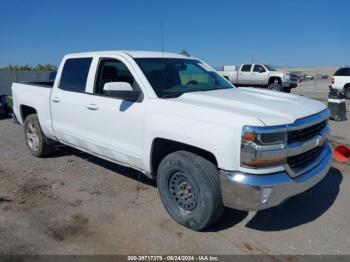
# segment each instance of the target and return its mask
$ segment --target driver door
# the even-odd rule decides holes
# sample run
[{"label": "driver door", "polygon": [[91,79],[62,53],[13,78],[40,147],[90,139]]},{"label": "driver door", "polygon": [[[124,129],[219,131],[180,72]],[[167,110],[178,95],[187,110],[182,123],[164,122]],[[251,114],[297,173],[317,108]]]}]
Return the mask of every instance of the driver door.
[{"label": "driver door", "polygon": [[251,78],[251,83],[254,85],[262,85],[266,84],[267,75],[268,73],[266,69],[261,65],[257,64],[255,64],[253,68],[253,70]]},{"label": "driver door", "polygon": [[98,65],[96,78],[93,93],[89,95],[88,100],[87,112],[89,116],[84,126],[89,130],[88,145],[89,150],[97,154],[118,162],[125,163],[137,168],[143,169],[143,164],[141,160],[141,149],[144,126],[145,103],[129,101],[109,96],[104,93],[103,88],[106,83],[113,82],[127,82],[134,88],[140,88],[126,64],[122,60],[123,58],[118,59],[112,58],[100,58]]}]

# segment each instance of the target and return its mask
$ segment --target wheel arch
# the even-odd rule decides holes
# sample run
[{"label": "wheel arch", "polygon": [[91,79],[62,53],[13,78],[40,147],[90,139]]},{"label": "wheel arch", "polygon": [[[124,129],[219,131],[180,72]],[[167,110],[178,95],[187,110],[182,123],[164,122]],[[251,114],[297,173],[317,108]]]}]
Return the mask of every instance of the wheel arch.
[{"label": "wheel arch", "polygon": [[28,116],[28,115],[33,114],[37,114],[37,110],[33,107],[25,105],[20,105],[20,113],[22,120],[23,124],[25,120]]},{"label": "wheel arch", "polygon": [[275,82],[273,81],[277,79],[279,84],[282,82],[281,78],[276,76],[271,76],[269,79],[268,83],[269,85]]},{"label": "wheel arch", "polygon": [[158,168],[160,163],[163,158],[171,153],[182,150],[183,151],[187,151],[198,155],[206,159],[212,163],[218,168],[218,162],[215,154],[207,150],[188,144],[176,141],[169,139],[158,137],[153,139],[150,152],[150,165],[151,177],[155,178],[157,173]]}]

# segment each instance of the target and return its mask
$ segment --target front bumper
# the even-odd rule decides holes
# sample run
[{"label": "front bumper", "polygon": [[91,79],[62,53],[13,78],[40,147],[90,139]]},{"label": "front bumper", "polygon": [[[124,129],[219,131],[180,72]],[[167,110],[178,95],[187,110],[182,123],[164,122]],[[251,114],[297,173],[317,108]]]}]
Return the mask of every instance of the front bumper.
[{"label": "front bumper", "polygon": [[225,206],[240,210],[248,211],[251,210],[260,210],[272,207],[278,205],[293,196],[302,193],[315,185],[325,177],[330,168],[332,160],[332,155],[331,150],[328,144],[326,144],[323,151],[322,158],[316,166],[299,176],[294,178],[288,175],[287,171],[282,171],[277,173],[262,175],[257,175],[239,172],[226,171],[220,170],[220,177],[223,201]]},{"label": "front bumper", "polygon": [[282,87],[292,88],[296,88],[297,86],[297,81],[289,80],[291,81],[282,81]]}]

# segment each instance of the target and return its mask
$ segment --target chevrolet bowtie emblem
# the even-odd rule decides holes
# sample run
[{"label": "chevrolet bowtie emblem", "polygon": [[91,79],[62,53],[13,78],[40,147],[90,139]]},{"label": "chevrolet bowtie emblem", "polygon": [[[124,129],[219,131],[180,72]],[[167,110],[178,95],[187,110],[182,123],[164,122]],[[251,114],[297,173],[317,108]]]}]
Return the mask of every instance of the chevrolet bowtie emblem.
[{"label": "chevrolet bowtie emblem", "polygon": [[316,146],[320,146],[323,145],[324,141],[323,137],[321,135],[317,135],[316,137],[315,144]]}]

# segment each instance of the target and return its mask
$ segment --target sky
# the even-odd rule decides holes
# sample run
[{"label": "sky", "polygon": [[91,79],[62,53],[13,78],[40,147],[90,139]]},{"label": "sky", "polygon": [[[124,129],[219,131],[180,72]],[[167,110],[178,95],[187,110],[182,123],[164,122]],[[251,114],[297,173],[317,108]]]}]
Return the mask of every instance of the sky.
[{"label": "sky", "polygon": [[350,65],[350,25],[349,20],[350,0],[252,0],[248,1],[238,0],[217,1],[192,0],[71,0],[0,0],[0,66],[11,64],[32,65],[49,63],[58,65],[63,55],[67,53],[102,50],[139,50],[162,51],[162,23],[163,25],[163,43],[164,51],[175,52],[186,50],[192,55],[204,60],[213,66],[232,65],[250,62],[253,56],[254,62],[290,67],[303,66],[307,67],[324,66],[339,66]]}]

